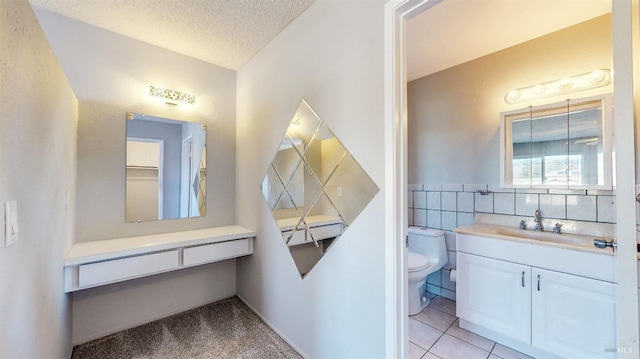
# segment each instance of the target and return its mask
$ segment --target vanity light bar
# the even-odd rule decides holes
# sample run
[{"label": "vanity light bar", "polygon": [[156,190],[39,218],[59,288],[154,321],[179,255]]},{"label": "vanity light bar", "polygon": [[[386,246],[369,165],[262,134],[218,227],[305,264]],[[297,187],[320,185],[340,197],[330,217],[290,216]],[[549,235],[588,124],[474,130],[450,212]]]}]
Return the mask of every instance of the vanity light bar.
[{"label": "vanity light bar", "polygon": [[591,72],[542,83],[508,91],[504,99],[507,104],[514,104],[542,98],[560,95],[573,92],[586,90],[601,87],[607,85],[612,82],[611,70],[607,69],[598,69]]},{"label": "vanity light bar", "polygon": [[193,95],[174,90],[159,88],[152,85],[150,87],[150,96],[154,97],[158,97],[164,99],[168,103],[173,104],[182,103],[195,104],[195,96]]}]

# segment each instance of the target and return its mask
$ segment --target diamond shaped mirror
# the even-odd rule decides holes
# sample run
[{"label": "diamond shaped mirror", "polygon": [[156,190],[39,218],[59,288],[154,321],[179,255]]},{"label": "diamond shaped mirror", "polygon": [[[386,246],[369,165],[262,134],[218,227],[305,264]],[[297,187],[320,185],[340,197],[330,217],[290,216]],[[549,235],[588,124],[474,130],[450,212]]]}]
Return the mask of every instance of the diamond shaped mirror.
[{"label": "diamond shaped mirror", "polygon": [[262,192],[273,217],[281,231],[284,242],[288,247],[297,268],[303,278],[312,269],[379,191],[377,186],[329,128],[303,98],[293,117],[275,156],[262,181]]}]

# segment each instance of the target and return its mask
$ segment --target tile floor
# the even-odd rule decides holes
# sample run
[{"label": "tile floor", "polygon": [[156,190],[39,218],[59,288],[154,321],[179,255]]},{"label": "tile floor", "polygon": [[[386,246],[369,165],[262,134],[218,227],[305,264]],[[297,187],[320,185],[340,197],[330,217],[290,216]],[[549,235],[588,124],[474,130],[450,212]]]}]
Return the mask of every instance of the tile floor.
[{"label": "tile floor", "polygon": [[456,310],[456,302],[436,295],[431,300],[431,304],[420,313],[409,317],[409,359],[480,359],[531,359],[531,357],[485,338],[460,328],[455,314]]}]

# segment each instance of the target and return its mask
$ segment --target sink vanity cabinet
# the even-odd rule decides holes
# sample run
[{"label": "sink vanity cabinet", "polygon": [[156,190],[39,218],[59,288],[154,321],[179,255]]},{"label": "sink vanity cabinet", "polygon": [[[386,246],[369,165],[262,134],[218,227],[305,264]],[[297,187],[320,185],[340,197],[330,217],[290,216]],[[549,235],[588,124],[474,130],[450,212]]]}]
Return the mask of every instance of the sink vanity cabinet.
[{"label": "sink vanity cabinet", "polygon": [[614,280],[614,258],[608,250],[603,252],[574,250],[563,247],[490,237],[458,232],[457,237],[457,315],[460,319],[460,327],[509,346],[532,356],[542,358],[615,358],[615,351],[606,351],[615,345],[616,287]]}]

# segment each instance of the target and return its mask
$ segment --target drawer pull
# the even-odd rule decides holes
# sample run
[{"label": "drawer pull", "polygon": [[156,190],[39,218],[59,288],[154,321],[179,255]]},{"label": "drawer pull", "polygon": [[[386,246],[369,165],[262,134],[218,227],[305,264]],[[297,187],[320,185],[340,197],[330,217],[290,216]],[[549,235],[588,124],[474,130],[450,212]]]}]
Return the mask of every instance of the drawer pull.
[{"label": "drawer pull", "polygon": [[537,290],[540,291],[540,275],[538,275],[537,278]]},{"label": "drawer pull", "polygon": [[522,287],[525,287],[525,271],[522,271],[521,282]]}]

